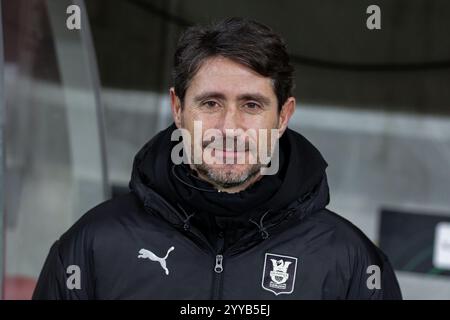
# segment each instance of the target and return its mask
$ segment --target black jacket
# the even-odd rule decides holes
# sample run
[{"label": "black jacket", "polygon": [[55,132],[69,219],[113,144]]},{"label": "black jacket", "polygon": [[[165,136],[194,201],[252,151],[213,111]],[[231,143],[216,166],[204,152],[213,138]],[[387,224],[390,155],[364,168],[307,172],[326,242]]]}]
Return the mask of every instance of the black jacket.
[{"label": "black jacket", "polygon": [[100,204],[88,212],[54,243],[47,258],[34,293],[33,299],[401,299],[401,293],[393,270],[385,255],[354,225],[326,208],[329,202],[329,191],[325,171],[327,164],[317,149],[301,135],[288,129],[280,140],[280,172],[273,176],[265,176],[249,188],[236,194],[218,193],[207,183],[197,178],[186,165],[172,165],[169,154],[175,142],[170,142],[170,134],[176,128],[173,124],[149,141],[135,157],[129,193]]}]

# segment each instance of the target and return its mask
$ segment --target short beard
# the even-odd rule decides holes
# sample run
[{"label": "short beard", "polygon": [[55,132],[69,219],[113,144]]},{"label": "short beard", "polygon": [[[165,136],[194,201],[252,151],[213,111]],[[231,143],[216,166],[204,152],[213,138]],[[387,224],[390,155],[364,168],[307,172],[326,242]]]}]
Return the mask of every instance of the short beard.
[{"label": "short beard", "polygon": [[239,186],[247,182],[258,174],[261,168],[261,164],[254,164],[245,171],[238,174],[227,172],[227,170],[222,169],[212,170],[207,164],[201,163],[202,164],[193,165],[194,169],[198,171],[201,174],[205,176],[213,183],[220,187],[225,188],[230,188]]}]

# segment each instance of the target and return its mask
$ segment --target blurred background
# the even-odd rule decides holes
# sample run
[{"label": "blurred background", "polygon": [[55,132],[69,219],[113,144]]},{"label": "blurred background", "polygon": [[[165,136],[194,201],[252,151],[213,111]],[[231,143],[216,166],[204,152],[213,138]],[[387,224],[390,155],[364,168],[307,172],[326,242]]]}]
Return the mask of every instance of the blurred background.
[{"label": "blurred background", "polygon": [[[209,1],[205,0],[1,0],[0,13],[0,162],[0,283],[3,299],[29,299],[51,244],[85,212],[100,202],[127,191],[133,157],[144,143],[171,123],[168,90],[171,85],[172,58],[177,39],[186,27],[231,16],[250,17],[267,24],[284,37],[296,69],[296,95],[298,106],[290,125],[317,146],[329,164],[328,172],[331,196],[330,208],[347,218],[366,233],[389,257],[395,268],[405,299],[450,299],[450,2],[446,0],[309,0],[248,0]],[[367,6],[377,4],[381,10],[381,30],[369,30],[366,26]],[[69,30],[66,25],[69,15],[66,11],[71,4],[79,5],[81,16],[81,29]]]}]

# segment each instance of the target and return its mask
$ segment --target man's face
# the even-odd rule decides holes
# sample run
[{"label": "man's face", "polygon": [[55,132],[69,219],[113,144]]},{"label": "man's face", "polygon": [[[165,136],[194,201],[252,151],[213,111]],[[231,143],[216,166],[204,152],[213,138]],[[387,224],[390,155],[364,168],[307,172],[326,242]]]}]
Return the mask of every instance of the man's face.
[{"label": "man's face", "polygon": [[[227,58],[215,57],[205,61],[191,81],[186,93],[182,108],[176,109],[177,99],[172,89],[172,105],[177,126],[186,129],[192,137],[199,132],[194,130],[194,125],[201,123],[201,139],[192,139],[191,154],[193,160],[195,149],[202,157],[202,164],[191,163],[191,167],[214,184],[225,188],[238,186],[244,184],[259,174],[261,164],[258,154],[258,150],[271,150],[271,129],[280,129],[280,121],[284,122],[278,111],[278,104],[271,79],[260,75],[252,70]],[[218,141],[210,138],[220,132],[224,140]],[[260,128],[267,132],[265,137],[259,135]],[[266,149],[261,149],[264,143]]]}]

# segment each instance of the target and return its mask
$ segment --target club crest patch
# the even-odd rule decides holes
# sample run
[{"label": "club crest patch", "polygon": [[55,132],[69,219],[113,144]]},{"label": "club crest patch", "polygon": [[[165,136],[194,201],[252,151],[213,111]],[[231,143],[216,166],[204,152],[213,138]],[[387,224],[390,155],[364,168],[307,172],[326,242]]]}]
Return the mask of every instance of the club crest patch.
[{"label": "club crest patch", "polygon": [[293,292],[295,284],[296,271],[297,267],[297,258],[289,256],[279,255],[278,254],[266,253],[265,256],[264,266],[262,280],[262,288],[275,294],[276,295],[285,294],[289,294]]}]

